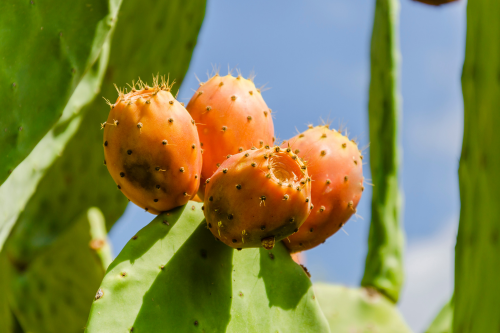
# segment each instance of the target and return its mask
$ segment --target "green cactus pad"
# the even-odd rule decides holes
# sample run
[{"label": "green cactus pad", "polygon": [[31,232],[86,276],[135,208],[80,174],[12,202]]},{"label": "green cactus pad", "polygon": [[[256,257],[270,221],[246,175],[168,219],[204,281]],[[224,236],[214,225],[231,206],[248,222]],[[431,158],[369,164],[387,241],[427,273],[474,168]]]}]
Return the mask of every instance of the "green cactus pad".
[{"label": "green cactus pad", "polygon": [[13,328],[12,316],[11,312],[6,295],[7,295],[9,290],[8,277],[6,269],[8,263],[5,255],[0,255],[0,295],[3,295],[0,298],[0,332],[5,332],[9,333],[12,332]]},{"label": "green cactus pad", "polygon": [[394,304],[384,296],[373,289],[365,288],[350,288],[342,286],[316,283],[314,289],[319,303],[330,325],[331,332],[382,333],[412,333]]},{"label": "green cactus pad", "polygon": [[[9,255],[17,261],[29,262],[44,247],[49,245],[90,206],[97,206],[104,214],[108,231],[124,210],[128,200],[118,189],[103,163],[104,158],[100,125],[108,116],[109,108],[100,96],[81,111],[83,118],[77,131],[67,144],[62,154],[46,172],[45,176],[40,180],[37,190],[24,207],[24,211],[19,217],[6,245]],[[122,5],[118,22],[113,33],[108,67],[100,93],[113,101],[117,96],[113,83],[123,85],[140,75],[145,80],[155,72],[170,73],[171,79],[182,80],[188,68],[190,59],[204,15],[205,0],[186,2],[181,0],[165,2],[148,1],[125,1]],[[137,15],[138,12],[148,12],[148,15]],[[57,130],[61,130],[65,127],[61,126]],[[156,42],[161,38],[162,43]]]},{"label": "green cactus pad", "polygon": [[190,202],[186,205],[160,215],[133,237],[110,266],[101,285],[102,297],[93,302],[86,332],[209,332],[329,332],[328,326],[315,298],[310,281],[300,266],[294,263],[283,244],[279,243],[273,250],[255,249],[246,249],[239,252],[217,241],[206,228],[200,203]]},{"label": "green cactus pad", "polygon": [[374,287],[395,302],[398,300],[404,277],[403,261],[404,237],[401,222],[401,214],[402,204],[398,178],[399,166],[398,128],[400,115],[399,90],[399,60],[400,56],[398,42],[399,0],[376,0],[371,46],[371,76],[369,96],[370,165],[372,177],[374,185],[372,198],[371,221],[368,243],[368,252],[365,265],[365,270],[361,285],[367,287]]},{"label": "green cactus pad", "polygon": [[24,330],[30,332],[64,333],[81,332],[86,320],[92,300],[105,272],[105,264],[101,261],[102,256],[111,257],[110,253],[104,254],[109,248],[106,238],[102,238],[102,231],[105,227],[104,222],[99,216],[100,212],[92,208],[76,221],[71,228],[64,233],[49,247],[27,266],[9,260],[7,267],[9,274],[9,291],[7,295],[10,305]]},{"label": "green cactus pad", "polygon": [[26,1],[0,1],[0,30],[2,69],[0,76],[0,97],[3,109],[9,111],[0,113],[0,150],[2,154],[0,161],[0,184],[2,184],[12,171],[31,151],[62,115],[64,109],[73,92],[84,75],[96,60],[105,41],[114,23],[121,0],[82,0]]},{"label": "green cactus pad", "polygon": [[99,89],[106,68],[109,55],[109,41],[103,45],[99,59],[83,78],[65,108],[62,116],[57,123],[37,145],[26,159],[16,168],[12,174],[0,187],[0,201],[2,205],[0,212],[0,251],[12,227],[34,193],[43,177],[63,151],[65,146],[77,131],[82,119],[81,109],[95,98]]},{"label": "green cactus pad", "polygon": [[453,328],[454,332],[467,333],[500,331],[500,285],[498,275],[500,264],[500,207],[498,199],[500,198],[500,155],[497,148],[500,144],[500,20],[500,2],[493,0],[480,0],[467,2],[467,26],[465,58],[462,77],[462,86],[464,101],[464,130],[462,150],[459,169],[460,205],[460,218],[455,255],[455,282]]}]

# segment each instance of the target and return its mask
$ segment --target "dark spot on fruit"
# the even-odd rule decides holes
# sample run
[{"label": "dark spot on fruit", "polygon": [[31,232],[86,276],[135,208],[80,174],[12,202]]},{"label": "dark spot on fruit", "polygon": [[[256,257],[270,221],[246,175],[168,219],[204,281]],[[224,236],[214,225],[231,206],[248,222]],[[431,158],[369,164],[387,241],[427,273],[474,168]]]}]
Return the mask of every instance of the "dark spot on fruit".
[{"label": "dark spot on fruit", "polygon": [[273,253],[269,253],[269,256],[273,261],[275,257],[274,257]]},{"label": "dark spot on fruit", "polygon": [[313,232],[313,228],[310,228],[310,232]]},{"label": "dark spot on fruit", "polygon": [[254,163],[253,161],[251,164],[252,167],[255,167],[256,165],[255,161]]},{"label": "dark spot on fruit", "polygon": [[309,202],[309,198],[306,198],[305,202],[308,203]]},{"label": "dark spot on fruit", "polygon": [[155,170],[158,171],[160,170],[160,167],[155,167]]},{"label": "dark spot on fruit", "polygon": [[120,172],[120,176],[123,177],[125,177],[125,173],[124,172]]},{"label": "dark spot on fruit", "polygon": [[294,228],[294,233],[298,232],[298,228],[296,228],[295,230]]},{"label": "dark spot on fruit", "polygon": [[173,118],[169,118],[168,121],[171,123],[173,123],[174,119],[173,121]]},{"label": "dark spot on fruit", "polygon": [[211,228],[212,228],[212,227],[211,223],[208,223],[208,227]]},{"label": "dark spot on fruit", "polygon": [[203,258],[207,258],[207,251],[205,249],[201,249],[200,252],[201,257]]},{"label": "dark spot on fruit", "polygon": [[261,196],[260,199],[260,200],[265,201],[266,199],[266,197],[265,196]]},{"label": "dark spot on fruit", "polygon": [[299,243],[299,246],[303,246],[303,243]]},{"label": "dark spot on fruit", "polygon": [[127,154],[130,155],[132,154],[132,150],[127,150]]},{"label": "dark spot on fruit", "polygon": [[140,160],[130,161],[125,160],[123,165],[129,181],[130,181],[136,185],[141,187],[146,190],[152,190],[156,186],[157,189],[160,189],[160,185],[157,185],[152,169],[148,161],[144,160]]},{"label": "dark spot on fruit", "polygon": [[213,196],[210,196],[209,199],[209,201],[213,201]]},{"label": "dark spot on fruit", "polygon": [[[237,248],[238,251],[241,251],[243,249],[241,248]],[[231,297],[230,296],[230,298],[231,298]]]},{"label": "dark spot on fruit", "polygon": [[232,242],[235,243],[238,241],[236,239],[232,239]]},{"label": "dark spot on fruit", "polygon": [[163,145],[167,145],[167,140],[163,140],[162,143]]},{"label": "dark spot on fruit", "polygon": [[178,170],[181,172],[184,172],[185,171],[184,167],[182,167]]},{"label": "dark spot on fruit", "polygon": [[232,220],[234,216],[232,215],[234,214],[229,214],[227,218],[230,220]]},{"label": "dark spot on fruit", "polygon": [[195,327],[196,326],[198,326],[198,322],[196,319],[194,322]]},{"label": "dark spot on fruit", "polygon": [[108,142],[106,140],[104,143],[104,146],[107,146],[108,144]]},{"label": "dark spot on fruit", "polygon": [[224,174],[226,174],[228,170],[227,168],[224,168],[223,171]]},{"label": "dark spot on fruit", "polygon": [[131,238],[134,240],[136,240],[138,236],[136,235],[135,235]]},{"label": "dark spot on fruit", "polygon": [[116,188],[121,189],[121,186],[119,185],[116,186],[118,187]]},{"label": "dark spot on fruit", "polygon": [[154,199],[154,202],[158,202],[158,199]]},{"label": "dark spot on fruit", "polygon": [[201,209],[204,210],[204,206],[202,206]]},{"label": "dark spot on fruit", "polygon": [[104,165],[106,165],[106,160],[104,160]]},{"label": "dark spot on fruit", "polygon": [[290,222],[294,222],[295,221],[294,217],[293,217],[289,219]]},{"label": "dark spot on fruit", "polygon": [[191,148],[194,149],[195,149],[196,145],[195,147],[195,144],[192,144]]},{"label": "dark spot on fruit", "polygon": [[145,208],[146,213],[149,209],[150,208]]},{"label": "dark spot on fruit", "polygon": [[264,226],[263,224],[261,227],[261,230],[265,230],[266,228],[265,224]]},{"label": "dark spot on fruit", "polygon": [[163,220],[162,223],[168,226],[169,224],[170,223],[166,220]]}]

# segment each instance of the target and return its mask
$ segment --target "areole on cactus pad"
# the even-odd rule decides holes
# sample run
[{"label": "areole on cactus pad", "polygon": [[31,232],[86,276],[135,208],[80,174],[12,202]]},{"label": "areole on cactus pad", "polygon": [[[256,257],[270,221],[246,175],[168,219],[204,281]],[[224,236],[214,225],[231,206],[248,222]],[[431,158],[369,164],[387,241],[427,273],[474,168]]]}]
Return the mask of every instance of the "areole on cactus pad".
[{"label": "areole on cactus pad", "polygon": [[204,211],[208,227],[217,239],[230,246],[237,249],[262,246],[267,249],[272,249],[276,241],[283,239],[298,231],[299,227],[305,220],[313,207],[310,200],[311,196],[311,182],[307,172],[307,167],[294,153],[282,149],[278,146],[272,147],[267,146],[263,148],[250,150],[231,156],[217,170],[207,181],[204,204]]},{"label": "areole on cactus pad", "polygon": [[100,125],[104,128],[104,145],[105,163],[118,188],[135,204],[154,214],[183,205],[198,192],[202,162],[200,145],[195,123],[182,104],[175,99],[170,92],[171,85],[163,79],[160,83],[156,77],[152,88],[141,81],[131,86],[131,92],[125,93],[119,89],[119,96],[115,104],[110,103],[111,109],[107,122]]},{"label": "areole on cactus pad", "polygon": [[307,162],[309,175],[312,179],[311,198],[314,208],[298,232],[289,237],[284,243],[291,252],[298,252],[312,248],[320,244],[339,230],[356,211],[357,205],[364,189],[363,185],[362,162],[363,157],[355,142],[335,130],[329,130],[328,125],[313,127],[311,125],[309,129],[282,144],[282,148],[294,153]]},{"label": "areole on cactus pad", "polygon": [[206,82],[200,82],[200,86],[191,99],[186,108],[196,122],[201,144],[203,151],[203,163],[201,184],[199,192],[200,199],[204,199],[205,180],[213,174],[224,160],[228,154],[235,154],[249,149],[254,146],[260,148],[274,143],[274,129],[271,112],[262,97],[261,90],[256,87],[251,78],[246,80],[240,74],[235,77],[230,74],[223,77],[216,74]]}]

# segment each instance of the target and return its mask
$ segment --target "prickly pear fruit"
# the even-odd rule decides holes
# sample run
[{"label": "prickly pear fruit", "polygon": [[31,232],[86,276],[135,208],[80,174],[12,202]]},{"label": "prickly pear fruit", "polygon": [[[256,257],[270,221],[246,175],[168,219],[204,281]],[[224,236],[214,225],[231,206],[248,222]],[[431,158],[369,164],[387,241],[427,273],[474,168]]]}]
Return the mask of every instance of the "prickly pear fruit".
[{"label": "prickly pear fruit", "polygon": [[314,208],[298,232],[291,236],[284,242],[291,253],[310,249],[320,244],[340,229],[356,211],[357,205],[363,192],[362,155],[355,142],[335,130],[330,130],[328,125],[313,127],[287,141],[283,142],[282,147],[296,154],[307,162],[309,175],[312,179],[312,201]]},{"label": "prickly pear fruit", "polygon": [[237,249],[263,246],[267,249],[272,249],[276,241],[286,238],[295,232],[306,219],[312,207],[311,200],[311,184],[306,165],[293,153],[284,150],[277,146],[271,148],[267,147],[246,151],[229,157],[213,175],[205,181],[207,183],[204,202],[204,211],[208,227],[217,239],[228,245]]},{"label": "prickly pear fruit", "polygon": [[205,188],[205,180],[211,176],[225,159],[228,154],[235,154],[249,149],[254,146],[260,148],[274,143],[274,128],[270,109],[268,108],[261,95],[260,89],[257,89],[251,79],[246,79],[239,75],[235,77],[229,74],[223,77],[216,74],[206,82],[202,83],[191,99],[186,108],[196,122],[203,152],[203,163],[201,184],[199,194],[203,200]]},{"label": "prickly pear fruit", "polygon": [[110,103],[111,109],[107,122],[100,125],[104,128],[104,145],[105,163],[118,188],[133,202],[147,211],[156,214],[186,204],[190,198],[196,194],[199,186],[202,162],[200,145],[198,135],[194,121],[184,107],[172,95],[170,91],[171,86],[163,78],[160,84],[157,77],[152,88],[140,81],[132,86],[132,91],[126,94],[121,91],[115,104]]},{"label": "prickly pear fruit", "polygon": [[457,1],[458,0],[412,0],[415,1],[420,2],[426,4],[435,6],[439,6],[445,4]]}]

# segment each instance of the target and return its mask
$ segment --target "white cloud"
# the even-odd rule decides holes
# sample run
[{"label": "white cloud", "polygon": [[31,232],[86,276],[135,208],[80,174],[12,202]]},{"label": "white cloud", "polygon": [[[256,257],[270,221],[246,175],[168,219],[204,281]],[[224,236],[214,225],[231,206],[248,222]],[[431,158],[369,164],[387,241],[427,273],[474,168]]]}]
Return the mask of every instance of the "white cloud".
[{"label": "white cloud", "polygon": [[416,332],[423,332],[432,321],[442,307],[449,299],[453,293],[454,285],[454,250],[456,239],[458,221],[458,217],[452,219],[440,230],[434,234],[426,238],[414,241],[408,244],[405,260],[405,265],[406,283],[403,289],[402,298],[399,306],[403,315],[412,329]]}]

